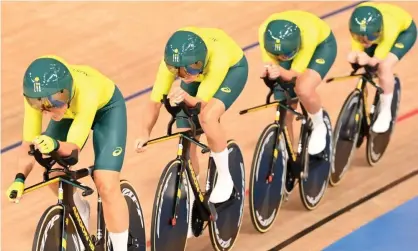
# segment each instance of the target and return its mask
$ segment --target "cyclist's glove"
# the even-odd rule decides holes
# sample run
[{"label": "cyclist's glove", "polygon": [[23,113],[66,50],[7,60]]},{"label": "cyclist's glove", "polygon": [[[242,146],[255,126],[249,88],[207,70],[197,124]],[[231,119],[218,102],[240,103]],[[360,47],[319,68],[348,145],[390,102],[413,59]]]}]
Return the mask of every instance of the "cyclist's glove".
[{"label": "cyclist's glove", "polygon": [[24,186],[25,178],[24,174],[20,173],[19,172],[16,176],[14,181],[7,190],[6,194],[9,201],[18,203],[23,193],[25,185]]}]

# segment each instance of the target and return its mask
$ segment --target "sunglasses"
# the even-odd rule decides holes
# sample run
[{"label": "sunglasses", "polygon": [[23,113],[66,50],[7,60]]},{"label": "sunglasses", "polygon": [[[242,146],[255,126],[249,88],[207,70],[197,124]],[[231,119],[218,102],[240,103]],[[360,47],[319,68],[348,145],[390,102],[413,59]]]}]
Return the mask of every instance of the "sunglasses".
[{"label": "sunglasses", "polygon": [[199,61],[195,63],[187,66],[181,67],[177,67],[167,64],[166,64],[169,71],[176,75],[177,75],[182,78],[191,75],[197,75],[201,73],[203,68],[203,62]]},{"label": "sunglasses", "polygon": [[69,102],[70,98],[70,94],[68,90],[62,90],[59,92],[46,97],[36,98],[25,97],[29,105],[35,109],[43,111],[48,111],[52,108],[59,108],[63,106]]},{"label": "sunglasses", "polygon": [[380,38],[381,32],[378,32],[374,33],[365,35],[361,35],[352,33],[351,34],[354,40],[355,40],[361,43],[371,43],[375,42]]}]

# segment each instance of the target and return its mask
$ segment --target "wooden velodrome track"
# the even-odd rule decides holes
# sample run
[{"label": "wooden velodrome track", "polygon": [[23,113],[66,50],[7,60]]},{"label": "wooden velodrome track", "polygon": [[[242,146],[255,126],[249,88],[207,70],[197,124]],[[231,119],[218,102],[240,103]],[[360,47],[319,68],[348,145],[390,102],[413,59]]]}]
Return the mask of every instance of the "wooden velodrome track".
[{"label": "wooden velodrome track", "polygon": [[[170,141],[149,147],[146,153],[139,155],[133,152],[133,147],[137,126],[141,118],[142,110],[149,93],[167,38],[177,28],[188,25],[209,26],[222,28],[243,47],[256,43],[258,26],[271,13],[291,9],[307,10],[322,16],[327,15],[326,21],[331,25],[338,42],[338,56],[329,76],[348,74],[349,67],[345,60],[350,47],[347,20],[352,9],[340,10],[353,2],[229,2],[203,3],[190,2],[174,3],[161,3],[122,2],[118,3],[71,2],[2,2],[2,90],[1,94],[2,194],[2,251],[26,251],[30,249],[36,224],[45,208],[57,200],[47,187],[25,196],[19,205],[9,203],[3,194],[15,175],[17,149],[9,146],[19,141],[22,134],[23,104],[21,91],[22,79],[25,68],[35,57],[45,54],[58,54],[70,62],[94,66],[114,80],[128,99],[127,105],[129,118],[127,151],[122,176],[132,182],[138,192],[146,219],[147,235],[149,240],[150,220],[155,190],[162,170],[167,162],[175,156],[176,142]],[[267,250],[343,207],[416,169],[418,138],[416,133],[418,106],[416,101],[417,81],[413,66],[418,58],[416,46],[397,67],[396,71],[401,78],[403,90],[400,111],[401,116],[388,151],[379,165],[373,168],[366,166],[364,146],[358,150],[352,167],[340,186],[328,189],[320,207],[315,212],[307,212],[302,206],[297,192],[293,193],[288,202],[283,206],[273,229],[268,234],[260,235],[254,229],[249,218],[248,201],[245,208],[245,218],[235,250]],[[418,178],[415,177],[370,200],[287,246],[284,250],[320,250],[365,223],[404,202],[418,194]],[[263,103],[267,90],[258,75],[261,66],[259,48],[255,45],[245,51],[250,64],[249,80],[241,96],[221,121],[230,138],[235,138],[242,148],[248,177],[254,148],[259,134],[265,125],[273,119],[273,110],[267,110],[245,116],[238,116],[238,110]],[[334,124],[344,99],[354,87],[354,80],[321,85],[320,91],[324,105],[330,114]],[[210,240],[204,236],[188,242],[187,250],[211,250]],[[152,135],[156,137],[165,134],[169,117],[163,109]],[[78,167],[90,165],[94,159],[90,140],[83,152]],[[418,3],[400,2],[400,6],[407,8],[418,21]],[[88,197],[91,203],[91,214],[90,229],[95,229],[96,207],[93,196]],[[41,170],[34,170],[28,179],[27,185],[41,180]],[[206,155],[201,159],[203,170],[200,180],[203,183],[207,163]],[[90,179],[84,179],[85,184],[93,185]]]}]

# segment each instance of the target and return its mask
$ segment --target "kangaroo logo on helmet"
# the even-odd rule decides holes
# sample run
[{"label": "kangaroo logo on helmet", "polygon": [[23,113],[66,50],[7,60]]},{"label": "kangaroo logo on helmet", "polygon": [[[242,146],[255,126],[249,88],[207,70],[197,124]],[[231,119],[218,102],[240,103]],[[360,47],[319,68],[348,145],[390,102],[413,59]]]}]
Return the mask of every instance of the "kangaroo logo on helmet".
[{"label": "kangaroo logo on helmet", "polygon": [[281,50],[281,43],[280,39],[276,39],[275,42],[274,50],[275,49],[277,51]]},{"label": "kangaroo logo on helmet", "polygon": [[177,62],[178,64],[179,60],[179,53],[178,55],[179,52],[177,48],[173,50],[174,54],[173,55],[173,62]]},{"label": "kangaroo logo on helmet", "polygon": [[360,22],[359,26],[360,24],[360,31],[365,32],[367,28],[367,22],[365,18]]},{"label": "kangaroo logo on helmet", "polygon": [[41,86],[39,80],[40,82],[40,78],[39,77],[35,77],[33,81],[34,87],[34,92],[41,92]]}]

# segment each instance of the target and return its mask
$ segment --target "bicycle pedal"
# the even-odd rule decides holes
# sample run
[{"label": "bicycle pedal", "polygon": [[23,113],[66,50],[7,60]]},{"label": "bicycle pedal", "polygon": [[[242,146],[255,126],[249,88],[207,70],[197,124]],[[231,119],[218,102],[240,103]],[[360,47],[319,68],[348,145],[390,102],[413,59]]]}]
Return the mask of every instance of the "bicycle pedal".
[{"label": "bicycle pedal", "polygon": [[197,207],[196,203],[194,203],[192,209],[191,226],[192,232],[195,237],[199,237],[203,232],[203,225],[204,223],[200,216],[199,211]]},{"label": "bicycle pedal", "polygon": [[328,155],[325,151],[325,150],[317,154],[313,155],[309,155],[310,162],[312,160],[320,161],[324,160],[327,161],[329,160],[329,156]]},{"label": "bicycle pedal", "polygon": [[207,204],[210,214],[209,219],[212,221],[216,221],[218,217],[216,208],[215,204],[212,203],[208,201]]}]

